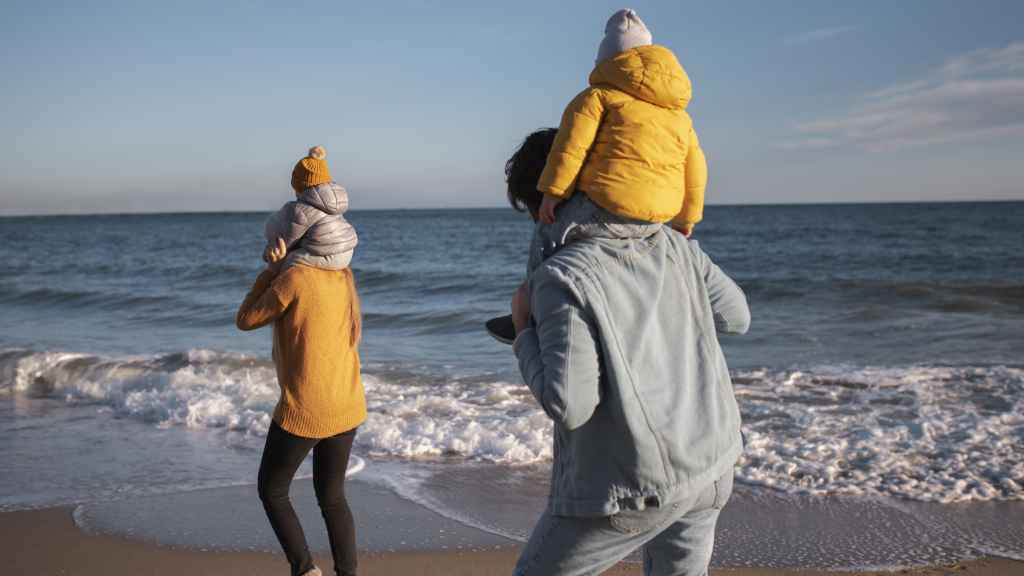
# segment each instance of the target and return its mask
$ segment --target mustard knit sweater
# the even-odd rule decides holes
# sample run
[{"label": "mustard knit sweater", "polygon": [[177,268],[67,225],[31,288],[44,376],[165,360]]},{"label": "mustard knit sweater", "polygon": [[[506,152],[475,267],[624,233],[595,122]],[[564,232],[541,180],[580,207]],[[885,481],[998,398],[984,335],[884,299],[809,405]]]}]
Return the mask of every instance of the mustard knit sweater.
[{"label": "mustard knit sweater", "polygon": [[242,330],[252,330],[273,322],[273,354],[281,395],[273,415],[274,421],[288,433],[307,438],[326,438],[354,428],[366,419],[366,403],[360,376],[360,364],[357,346],[358,304],[355,284],[350,270],[325,270],[297,264],[278,275],[270,270],[261,273],[238,310],[236,324]]}]

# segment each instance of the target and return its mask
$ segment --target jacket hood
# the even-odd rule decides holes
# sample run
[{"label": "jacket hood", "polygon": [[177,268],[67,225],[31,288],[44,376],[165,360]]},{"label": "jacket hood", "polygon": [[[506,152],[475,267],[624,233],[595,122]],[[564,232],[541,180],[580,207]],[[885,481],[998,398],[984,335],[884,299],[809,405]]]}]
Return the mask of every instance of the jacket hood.
[{"label": "jacket hood", "polygon": [[636,98],[664,108],[673,109],[685,109],[692,97],[692,87],[688,76],[671,50],[662,46],[648,45],[627,50],[612,58],[599,63],[590,74],[589,82],[591,86],[607,85],[626,93]]},{"label": "jacket hood", "polygon": [[329,215],[335,215],[340,214],[346,210],[348,204],[346,191],[342,186],[333,181],[304,189],[297,197],[298,201],[303,204],[309,205]]}]

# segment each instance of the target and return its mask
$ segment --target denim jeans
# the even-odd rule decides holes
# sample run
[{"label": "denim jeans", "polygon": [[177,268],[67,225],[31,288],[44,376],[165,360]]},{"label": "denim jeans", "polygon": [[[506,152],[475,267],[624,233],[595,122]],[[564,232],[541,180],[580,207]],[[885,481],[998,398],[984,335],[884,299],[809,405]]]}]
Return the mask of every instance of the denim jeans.
[{"label": "denim jeans", "polygon": [[521,554],[514,572],[515,576],[579,576],[600,574],[642,546],[644,574],[650,576],[706,576],[713,549],[715,527],[720,511],[732,493],[733,471],[729,471],[695,496],[661,507],[642,510],[623,510],[613,516],[596,518],[557,516],[546,512],[542,515]]}]

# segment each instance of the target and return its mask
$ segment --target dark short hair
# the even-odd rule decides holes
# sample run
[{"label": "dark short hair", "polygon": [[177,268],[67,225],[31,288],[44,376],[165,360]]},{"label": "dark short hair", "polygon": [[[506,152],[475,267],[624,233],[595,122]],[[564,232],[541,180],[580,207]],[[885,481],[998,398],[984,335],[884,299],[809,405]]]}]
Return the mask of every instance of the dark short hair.
[{"label": "dark short hair", "polygon": [[539,212],[543,194],[537,190],[537,185],[546,162],[557,132],[557,128],[543,128],[528,135],[519,147],[507,161],[505,167],[508,200],[514,209],[521,212],[528,211],[534,216]]}]

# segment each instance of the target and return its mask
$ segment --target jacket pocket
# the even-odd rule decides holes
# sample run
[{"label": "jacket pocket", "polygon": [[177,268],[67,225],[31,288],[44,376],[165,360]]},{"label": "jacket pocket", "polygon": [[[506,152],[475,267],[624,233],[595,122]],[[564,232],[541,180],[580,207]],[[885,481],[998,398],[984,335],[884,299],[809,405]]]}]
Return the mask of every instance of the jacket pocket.
[{"label": "jacket pocket", "polygon": [[609,517],[609,522],[612,528],[618,532],[625,534],[638,534],[650,531],[671,521],[679,514],[679,503],[661,507],[654,507],[641,510],[623,510]]},{"label": "jacket pocket", "polygon": [[732,496],[734,480],[734,471],[730,468],[726,473],[714,482],[715,494],[713,508],[721,510]]}]

